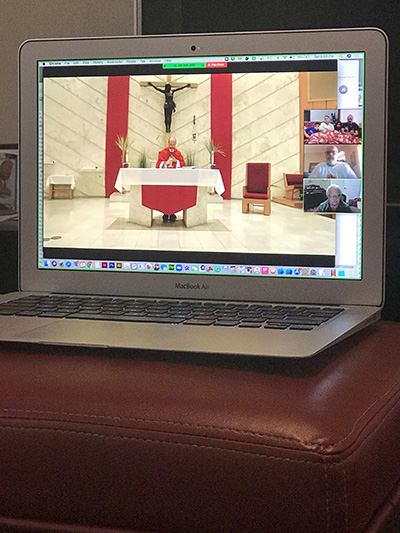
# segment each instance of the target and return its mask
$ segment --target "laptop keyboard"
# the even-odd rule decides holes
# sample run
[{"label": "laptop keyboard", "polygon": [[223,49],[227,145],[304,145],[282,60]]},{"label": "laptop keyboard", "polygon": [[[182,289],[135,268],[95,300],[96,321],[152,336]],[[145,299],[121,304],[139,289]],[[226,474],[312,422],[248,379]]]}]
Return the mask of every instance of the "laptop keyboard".
[{"label": "laptop keyboard", "polygon": [[278,329],[311,330],[325,323],[345,310],[341,307],[318,307],[245,303],[183,301],[174,300],[118,298],[48,295],[50,296],[28,296],[0,304],[0,315],[12,315],[50,318],[83,319],[151,323],[177,324],[186,325]]}]

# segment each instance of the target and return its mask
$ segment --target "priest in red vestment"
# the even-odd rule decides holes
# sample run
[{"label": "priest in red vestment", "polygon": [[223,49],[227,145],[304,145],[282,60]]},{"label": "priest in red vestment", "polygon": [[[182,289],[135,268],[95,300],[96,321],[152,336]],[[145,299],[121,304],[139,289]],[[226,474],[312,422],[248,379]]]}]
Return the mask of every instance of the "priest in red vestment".
[{"label": "priest in red vestment", "polygon": [[176,149],[176,140],[174,137],[170,137],[168,144],[168,147],[162,150],[159,154],[158,160],[156,164],[156,168],[179,168],[185,166],[185,162],[183,157],[180,151]]}]

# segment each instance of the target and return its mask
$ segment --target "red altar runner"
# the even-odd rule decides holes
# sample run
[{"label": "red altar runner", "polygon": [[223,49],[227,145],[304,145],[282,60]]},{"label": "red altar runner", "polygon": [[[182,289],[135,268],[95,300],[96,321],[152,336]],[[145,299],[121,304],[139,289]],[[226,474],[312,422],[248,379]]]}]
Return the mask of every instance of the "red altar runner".
[{"label": "red altar runner", "polygon": [[142,185],[142,205],[150,209],[159,211],[167,215],[171,215],[183,210],[188,209],[196,205],[197,195],[197,186],[191,186],[157,185]]}]

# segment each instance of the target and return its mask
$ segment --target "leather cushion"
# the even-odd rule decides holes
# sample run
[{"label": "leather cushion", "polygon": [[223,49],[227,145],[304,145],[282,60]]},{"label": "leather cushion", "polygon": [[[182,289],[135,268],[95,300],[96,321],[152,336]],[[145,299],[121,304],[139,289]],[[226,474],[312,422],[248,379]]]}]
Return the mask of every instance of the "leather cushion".
[{"label": "leather cushion", "polygon": [[17,525],[20,530],[44,531],[52,524],[57,531],[83,532],[123,528],[129,531],[206,532],[342,532],[381,531],[382,525],[398,506],[400,469],[400,346],[400,324],[380,323],[310,360],[286,360],[225,357],[201,354],[156,354],[112,350],[1,345],[0,368],[0,526]]}]

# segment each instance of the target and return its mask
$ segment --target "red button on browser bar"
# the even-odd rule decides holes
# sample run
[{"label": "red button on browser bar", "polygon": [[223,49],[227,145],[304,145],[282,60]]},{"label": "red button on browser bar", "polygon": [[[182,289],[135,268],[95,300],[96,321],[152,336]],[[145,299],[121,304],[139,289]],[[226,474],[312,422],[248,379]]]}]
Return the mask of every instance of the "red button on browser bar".
[{"label": "red button on browser bar", "polygon": [[206,64],[206,68],[226,68],[227,66],[227,62],[207,62]]}]

